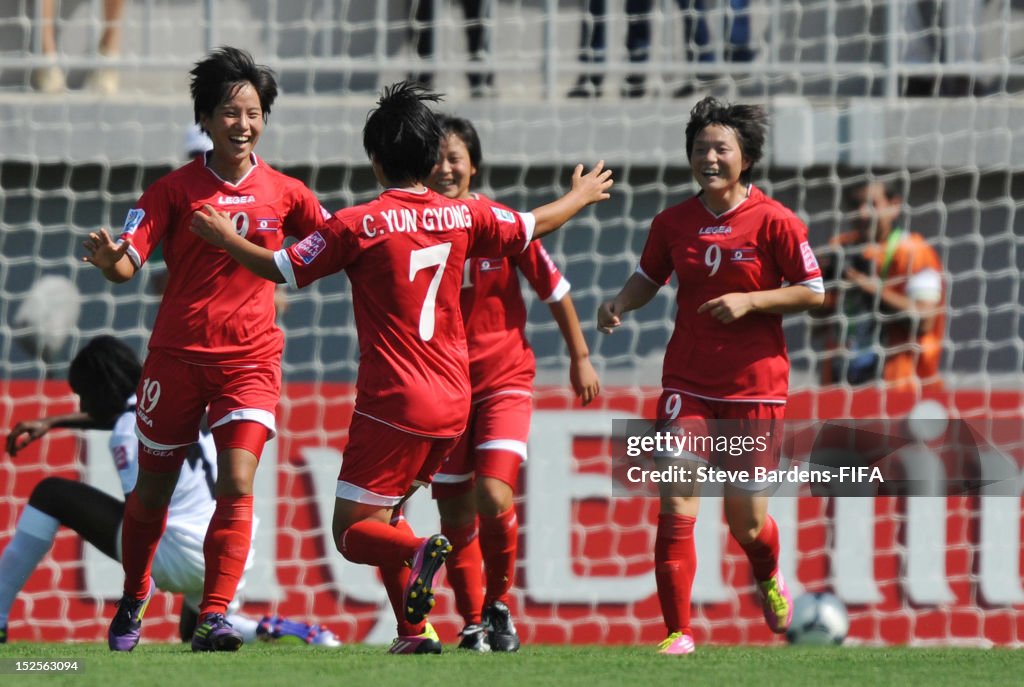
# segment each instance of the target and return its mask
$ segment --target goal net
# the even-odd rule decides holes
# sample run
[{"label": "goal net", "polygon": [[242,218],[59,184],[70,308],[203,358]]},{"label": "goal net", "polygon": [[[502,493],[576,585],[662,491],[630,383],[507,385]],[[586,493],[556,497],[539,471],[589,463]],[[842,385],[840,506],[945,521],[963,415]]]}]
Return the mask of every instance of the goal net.
[{"label": "goal net", "polygon": [[[922,236],[941,260],[945,315],[938,388],[921,394],[895,391],[874,377],[852,385],[845,373],[827,375],[865,313],[784,318],[792,368],[789,417],[817,419],[936,417],[1019,421],[1024,353],[1021,295],[1024,178],[1021,165],[1024,14],[1010,1],[929,3],[870,0],[763,0],[690,3],[656,0],[631,17],[613,1],[603,22],[575,0],[488,1],[467,34],[463,3],[427,0],[429,15],[416,2],[144,0],[126,4],[120,55],[104,56],[95,50],[104,27],[99,3],[70,3],[56,18],[58,52],[51,58],[37,49],[40,17],[33,2],[19,0],[0,9],[0,105],[4,113],[0,127],[0,415],[3,425],[76,408],[65,381],[71,356],[91,337],[112,333],[143,354],[158,304],[158,261],[124,285],[111,285],[81,259],[84,234],[100,226],[117,229],[146,186],[181,163],[192,111],[185,74],[210,46],[244,46],[279,72],[283,90],[257,152],[269,163],[308,184],[331,211],[371,199],[379,192],[360,145],[362,125],[379,87],[410,75],[426,75],[448,96],[440,109],[472,119],[480,132],[485,160],[476,189],[519,210],[535,207],[566,191],[574,164],[608,160],[617,180],[612,199],[583,213],[544,244],[568,278],[604,391],[585,411],[571,398],[564,344],[545,306],[528,293],[529,337],[539,361],[533,427],[517,505],[522,526],[513,613],[524,642],[655,643],[665,636],[652,575],[657,499],[611,496],[612,420],[654,416],[662,357],[676,314],[673,284],[607,338],[595,333],[595,310],[633,273],[653,215],[695,192],[683,147],[688,110],[703,95],[764,103],[771,117],[769,142],[754,183],[802,217],[821,258],[857,216],[844,199],[867,182],[887,183],[902,199],[899,227]],[[1021,644],[1024,635],[1019,494],[994,500],[982,495],[837,499],[799,493],[771,501],[783,538],[783,569],[794,592],[834,590],[851,611],[851,640],[865,643]],[[347,279],[339,275],[287,296],[284,392],[278,416],[280,435],[268,448],[257,481],[257,563],[246,580],[243,611],[257,616],[272,612],[327,625],[346,641],[390,642],[395,626],[375,570],[344,562],[329,536],[336,476],[352,411],[358,352]],[[100,640],[120,594],[120,567],[65,530],[10,611],[10,641]],[[717,498],[701,504],[693,619],[698,643],[778,642],[764,626],[746,558],[728,534]],[[103,434],[55,431],[0,466],[0,547],[6,546],[35,483],[52,474],[86,480],[121,496]],[[146,617],[146,640],[174,638],[180,599],[161,593]],[[432,620],[446,643],[462,628],[444,581]],[[436,507],[420,493],[407,511],[417,533],[437,531]],[[63,72],[66,88],[44,93],[33,75],[54,66]],[[118,74],[117,92],[100,97],[90,84],[97,69]],[[846,251],[833,265],[826,287],[837,290],[857,251]],[[1009,459],[1019,467],[1021,442],[1002,438]],[[885,339],[875,330],[868,349],[885,354]]]}]

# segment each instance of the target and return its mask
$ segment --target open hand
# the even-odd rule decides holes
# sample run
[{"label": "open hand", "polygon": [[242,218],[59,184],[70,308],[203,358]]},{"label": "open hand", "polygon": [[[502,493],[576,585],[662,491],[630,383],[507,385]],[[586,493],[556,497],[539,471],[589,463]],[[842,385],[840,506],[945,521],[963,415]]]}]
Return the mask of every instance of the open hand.
[{"label": "open hand", "polygon": [[583,174],[583,164],[578,164],[574,170],[572,178],[572,191],[579,194],[587,205],[610,198],[609,189],[613,186],[612,170],[604,168],[604,161],[600,160],[589,172]]},{"label": "open hand", "polygon": [[83,258],[84,262],[90,263],[102,270],[110,269],[120,261],[130,247],[130,239],[125,239],[119,242],[115,242],[103,227],[96,232],[91,232],[82,244],[88,253]]}]

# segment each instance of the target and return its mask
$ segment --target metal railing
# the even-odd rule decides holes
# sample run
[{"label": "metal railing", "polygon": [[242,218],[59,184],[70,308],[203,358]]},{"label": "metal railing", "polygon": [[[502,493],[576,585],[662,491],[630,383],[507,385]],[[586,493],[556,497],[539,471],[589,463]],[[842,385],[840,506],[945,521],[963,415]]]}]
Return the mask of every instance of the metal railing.
[{"label": "metal railing", "polygon": [[[844,95],[835,85],[851,78],[862,79],[864,95],[898,96],[901,80],[911,77],[960,77],[997,82],[1004,87],[1012,79],[1024,80],[1024,60],[1012,54],[1011,38],[1017,22],[1010,0],[996,0],[998,22],[986,24],[985,36],[997,36],[999,53],[984,59],[914,63],[901,61],[904,0],[817,0],[752,0],[753,10],[763,20],[756,44],[757,58],[750,62],[725,62],[723,36],[714,37],[709,46],[715,57],[712,62],[688,63],[679,59],[679,11],[675,0],[656,0],[652,16],[652,55],[646,62],[629,62],[614,29],[621,29],[624,19],[619,2],[609,2],[608,58],[602,63],[582,63],[577,56],[579,9],[559,0],[536,0],[528,3],[493,3],[501,19],[490,19],[491,50],[482,62],[473,62],[472,68],[537,84],[538,95],[553,100],[563,92],[565,77],[591,74],[618,77],[634,74],[664,80],[693,78],[696,74],[752,80],[819,80],[824,95]],[[262,0],[263,17],[245,17],[249,27],[241,28],[232,15],[257,5],[237,0],[197,0],[171,4],[157,0],[129,0],[125,14],[138,47],[112,59],[99,56],[94,49],[103,25],[101,0],[91,0],[86,19],[57,19],[61,28],[85,34],[84,42],[93,48],[74,55],[62,51],[55,60],[40,53],[41,3],[21,0],[31,32],[31,49],[5,53],[4,69],[34,69],[54,64],[67,68],[184,71],[191,67],[197,56],[242,34],[259,46],[259,57],[283,74],[340,75],[430,71],[440,75],[461,74],[471,67],[464,53],[442,39],[460,32],[461,12],[448,0],[424,0],[435,3],[433,30],[437,53],[423,60],[403,44],[405,28],[396,3],[349,0]],[[882,33],[872,33],[866,20],[850,34],[839,15],[852,7],[862,9],[866,17],[879,10],[885,14]],[[531,25],[518,33],[538,38],[531,51],[509,43],[503,23],[515,18],[529,14]],[[822,34],[814,41],[799,36],[811,14]],[[350,34],[371,32],[370,45],[353,49]],[[863,45],[863,59],[847,59],[841,55],[851,45]],[[188,25],[176,25],[160,15],[176,9]],[[278,19],[285,9],[303,13],[300,21]],[[174,34],[190,37],[177,47]]]}]

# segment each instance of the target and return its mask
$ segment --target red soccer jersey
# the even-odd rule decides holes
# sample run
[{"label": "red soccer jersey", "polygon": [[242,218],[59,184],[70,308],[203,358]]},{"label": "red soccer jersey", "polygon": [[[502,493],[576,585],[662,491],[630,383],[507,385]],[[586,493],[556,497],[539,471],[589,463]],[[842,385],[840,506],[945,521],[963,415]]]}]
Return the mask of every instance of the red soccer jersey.
[{"label": "red soccer jersey", "polygon": [[523,254],[504,258],[472,258],[466,261],[461,296],[461,305],[469,348],[470,375],[474,400],[498,391],[515,390],[531,392],[536,360],[525,336],[527,313],[516,269],[525,276],[541,300],[548,303],[560,301],[571,288],[539,241],[534,241]]},{"label": "red soccer jersey", "polygon": [[280,248],[286,234],[301,239],[324,223],[330,215],[302,183],[275,170],[254,157],[255,167],[236,185],[222,179],[206,166],[202,156],[152,183],[128,215],[120,238],[132,240],[128,255],[139,269],[162,239],[168,279],[148,348],[162,349],[189,360],[206,363],[242,362],[248,365],[279,360],[283,348],[283,335],[275,323],[274,284],[251,273],[232,259],[223,249],[210,245],[190,230],[191,215],[207,203],[219,210],[229,210],[238,232],[249,240],[272,251]]},{"label": "red soccer jersey", "polygon": [[469,412],[470,394],[466,338],[458,299],[466,256],[503,256],[523,251],[532,236],[534,219],[483,200],[451,200],[432,191],[389,189],[374,201],[336,213],[325,228],[275,255],[275,262],[289,283],[300,288],[319,278],[344,269],[350,277],[360,354],[355,411],[403,430],[431,437],[452,437],[463,433]]},{"label": "red soccer jersey", "polygon": [[788,393],[789,362],[779,314],[749,314],[727,325],[707,313],[697,314],[697,308],[707,301],[731,292],[748,292],[780,288],[784,284],[813,283],[822,276],[807,239],[807,228],[792,212],[751,185],[747,199],[719,217],[711,213],[698,195],[655,216],[637,271],[661,287],[675,271],[678,281],[676,324],[664,358],[662,387],[706,398],[784,403]]}]

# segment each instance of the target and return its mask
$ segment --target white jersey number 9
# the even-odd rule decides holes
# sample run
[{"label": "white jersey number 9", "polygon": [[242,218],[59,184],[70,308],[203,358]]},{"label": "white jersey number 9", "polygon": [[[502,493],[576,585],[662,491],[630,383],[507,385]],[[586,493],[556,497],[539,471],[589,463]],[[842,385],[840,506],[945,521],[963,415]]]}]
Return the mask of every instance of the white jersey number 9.
[{"label": "white jersey number 9", "polygon": [[230,219],[235,228],[236,233],[243,238],[247,238],[249,232],[250,222],[249,215],[243,211],[230,216]]},{"label": "white jersey number 9", "polygon": [[716,244],[710,244],[705,253],[704,259],[706,266],[710,267],[711,269],[708,276],[713,276],[718,270],[721,264],[722,252],[720,246]]},{"label": "white jersey number 9", "polygon": [[682,408],[682,399],[680,394],[676,393],[667,397],[665,404],[664,411],[665,419],[673,420],[677,419]]}]

